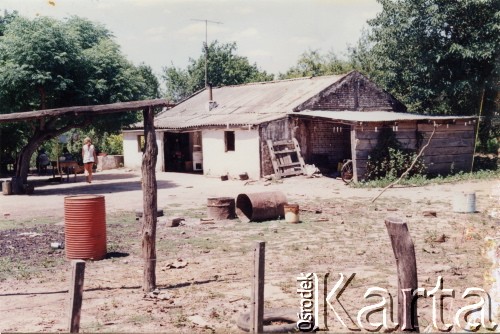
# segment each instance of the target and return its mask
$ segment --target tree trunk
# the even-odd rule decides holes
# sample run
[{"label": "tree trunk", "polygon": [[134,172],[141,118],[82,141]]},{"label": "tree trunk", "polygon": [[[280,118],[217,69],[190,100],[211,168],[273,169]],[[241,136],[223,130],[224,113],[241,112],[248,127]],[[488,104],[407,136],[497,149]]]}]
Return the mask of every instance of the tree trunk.
[{"label": "tree trunk", "polygon": [[157,158],[158,150],[154,125],[154,117],[153,108],[149,107],[148,109],[143,110],[144,122],[144,132],[145,144],[142,165],[143,212],[142,237],[142,255],[144,260],[143,283],[143,291],[148,292],[153,291],[156,286],[156,277],[155,273],[156,263],[156,239],[157,203],[157,187],[155,170]]},{"label": "tree trunk", "polygon": [[23,184],[26,184],[30,167],[31,158],[33,154],[40,145],[40,144],[72,129],[81,127],[89,123],[91,121],[86,119],[83,123],[77,124],[68,124],[57,129],[51,129],[58,118],[53,118],[48,122],[46,124],[44,119],[40,119],[40,128],[35,130],[34,134],[29,139],[27,144],[21,149],[16,162],[16,176],[13,182],[13,192],[16,193],[15,190],[16,184],[18,187],[19,193],[23,193]]},{"label": "tree trunk", "polygon": [[16,166],[16,171],[15,178],[12,183],[12,189],[14,194],[20,194],[24,193],[23,185],[27,183],[27,180],[30,167],[31,158],[33,154],[45,138],[42,136],[35,134],[21,150],[17,159]]}]

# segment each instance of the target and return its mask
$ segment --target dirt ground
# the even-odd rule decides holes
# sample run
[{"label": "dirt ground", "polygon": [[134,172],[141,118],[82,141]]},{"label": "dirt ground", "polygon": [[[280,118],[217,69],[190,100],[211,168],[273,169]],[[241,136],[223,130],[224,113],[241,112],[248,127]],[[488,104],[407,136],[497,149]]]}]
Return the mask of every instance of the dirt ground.
[{"label": "dirt ground", "polygon": [[[68,312],[68,292],[71,270],[62,250],[50,249],[50,243],[64,241],[64,196],[78,194],[102,194],[106,202],[108,258],[100,261],[87,261],[80,332],[240,332],[236,325],[238,317],[249,310],[251,288],[254,241],[266,240],[265,309],[288,307],[299,311],[300,301],[297,279],[300,273],[318,272],[323,290],[324,274],[329,273],[328,290],[332,289],[340,274],[357,274],[340,299],[347,313],[339,315],[348,323],[348,315],[354,319],[361,308],[376,303],[362,298],[369,287],[381,287],[396,295],[397,283],[395,260],[384,222],[388,216],[398,217],[407,222],[416,250],[419,286],[432,290],[439,275],[444,278],[444,288],[455,289],[456,297],[445,299],[445,316],[449,321],[461,306],[470,304],[460,298],[466,287],[490,288],[488,277],[491,264],[484,254],[487,236],[499,238],[500,218],[491,217],[492,210],[500,208],[495,192],[500,185],[500,180],[390,189],[374,203],[369,202],[381,189],[353,189],[334,179],[295,177],[276,182],[228,180],[224,182],[219,179],[190,174],[158,173],[158,206],[167,216],[160,218],[157,230],[157,295],[147,295],[142,292],[142,270],[140,226],[133,213],[143,205],[139,173],[122,169],[97,173],[92,184],[86,184],[80,174],[76,182],[48,183],[45,177],[33,177],[36,187],[32,196],[0,196],[0,332],[67,332]],[[263,191],[282,191],[290,202],[300,204],[301,224],[291,224],[279,219],[260,223],[243,223],[238,220],[219,221],[212,224],[201,224],[199,219],[206,216],[208,198]],[[463,214],[452,211],[454,197],[462,191],[475,191],[477,213]],[[419,303],[419,324],[424,329],[431,321],[432,300],[428,298]],[[326,317],[330,331],[346,331],[330,311]],[[185,217],[184,225],[167,228],[165,221],[172,217]],[[436,211],[436,217],[423,215],[423,211]]]}]

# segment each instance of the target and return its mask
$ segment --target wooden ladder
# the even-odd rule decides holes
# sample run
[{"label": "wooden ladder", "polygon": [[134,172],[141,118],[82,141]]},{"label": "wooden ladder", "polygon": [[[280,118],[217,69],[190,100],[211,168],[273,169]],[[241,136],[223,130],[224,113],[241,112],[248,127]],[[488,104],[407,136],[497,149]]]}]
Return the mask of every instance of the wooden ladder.
[{"label": "wooden ladder", "polygon": [[298,142],[294,137],[294,139],[277,141],[267,140],[267,144],[270,152],[273,169],[277,179],[282,177],[305,174],[305,165]]}]

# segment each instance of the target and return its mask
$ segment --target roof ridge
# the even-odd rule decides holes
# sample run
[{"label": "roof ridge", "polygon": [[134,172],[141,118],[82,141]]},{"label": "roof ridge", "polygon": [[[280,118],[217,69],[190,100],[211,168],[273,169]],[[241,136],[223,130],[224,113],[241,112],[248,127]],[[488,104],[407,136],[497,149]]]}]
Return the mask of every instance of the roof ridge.
[{"label": "roof ridge", "polygon": [[231,87],[238,87],[245,86],[260,85],[278,83],[283,82],[300,81],[305,80],[312,80],[320,78],[345,77],[343,76],[345,76],[352,72],[351,70],[350,72],[342,74],[333,74],[329,75],[313,76],[301,77],[285,79],[277,80],[265,81],[251,82],[234,85],[230,85],[214,87],[214,89],[217,89]]}]

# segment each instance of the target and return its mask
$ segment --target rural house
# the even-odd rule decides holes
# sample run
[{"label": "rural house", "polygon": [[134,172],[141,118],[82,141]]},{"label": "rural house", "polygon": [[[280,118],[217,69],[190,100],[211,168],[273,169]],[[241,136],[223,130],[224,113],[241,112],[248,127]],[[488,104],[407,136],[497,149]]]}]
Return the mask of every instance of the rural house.
[{"label": "rural house", "polygon": [[[155,117],[158,151],[157,171],[198,172],[211,176],[229,175],[233,177],[246,173],[253,179],[274,173],[276,169],[272,159],[269,144],[295,139],[299,146],[301,155],[305,164],[314,164],[323,170],[336,170],[339,163],[347,159],[352,159],[354,180],[364,179],[368,156],[376,144],[381,129],[386,126],[393,130],[397,139],[407,148],[416,149],[426,142],[435,127],[436,131],[425,153],[424,160],[430,173],[440,173],[470,169],[472,161],[476,118],[455,116],[429,116],[406,113],[406,107],[359,72],[354,71],[344,75],[313,77],[205,89],[194,94],[171,109],[162,112]],[[130,168],[138,168],[141,163],[143,136],[141,125],[139,124],[124,131],[124,165]],[[299,165],[295,156],[289,165]]]}]

